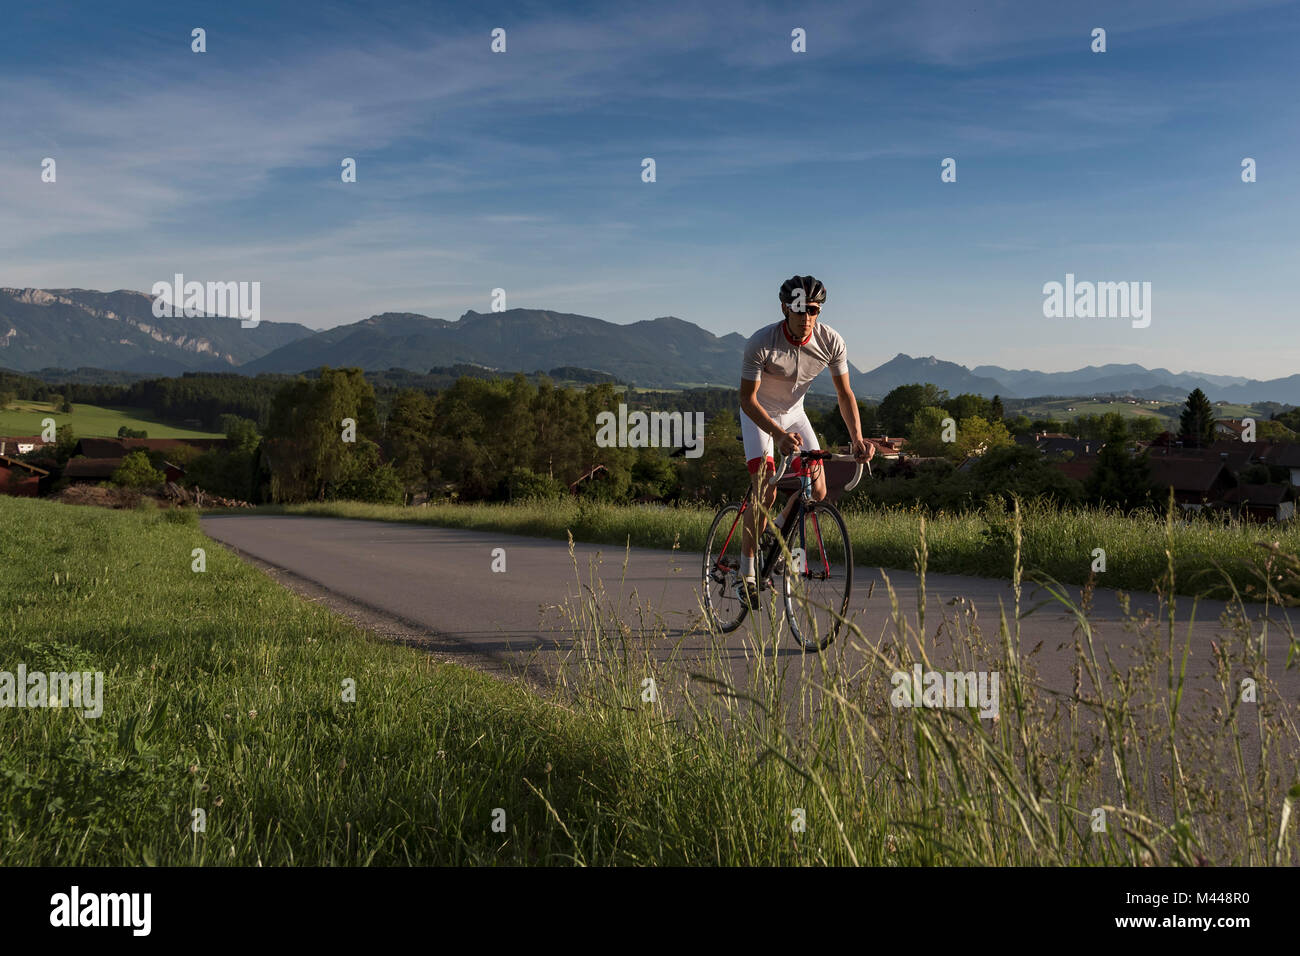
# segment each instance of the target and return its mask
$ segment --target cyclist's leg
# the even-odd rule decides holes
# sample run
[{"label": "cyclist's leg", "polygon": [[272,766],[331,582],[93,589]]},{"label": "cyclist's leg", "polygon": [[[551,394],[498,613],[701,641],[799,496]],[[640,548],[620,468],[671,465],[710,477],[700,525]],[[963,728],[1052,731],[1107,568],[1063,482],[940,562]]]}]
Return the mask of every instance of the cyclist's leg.
[{"label": "cyclist's leg", "polygon": [[742,436],[747,464],[751,476],[752,504],[745,514],[742,544],[742,556],[746,559],[747,567],[751,567],[757,550],[756,543],[765,526],[765,519],[762,513],[763,509],[770,510],[775,502],[777,489],[766,481],[774,470],[773,447],[772,437],[760,429],[742,410],[740,416]]},{"label": "cyclist's leg", "polygon": [[[804,409],[801,405],[796,411],[792,412],[788,422],[783,422],[783,427],[800,434],[803,440],[802,449],[810,451],[821,450],[818,440]],[[819,501],[824,499],[827,493],[824,467],[822,462],[811,462],[810,467],[810,474],[812,481],[812,495],[814,500]]]}]

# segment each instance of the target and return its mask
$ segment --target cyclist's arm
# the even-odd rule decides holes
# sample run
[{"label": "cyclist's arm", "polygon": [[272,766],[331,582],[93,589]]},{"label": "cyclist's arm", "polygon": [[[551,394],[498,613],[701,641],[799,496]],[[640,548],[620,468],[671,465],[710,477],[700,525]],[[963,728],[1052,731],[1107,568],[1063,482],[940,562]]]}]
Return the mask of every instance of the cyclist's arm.
[{"label": "cyclist's arm", "polygon": [[874,445],[866,441],[862,435],[858,404],[849,382],[849,374],[846,372],[840,375],[831,375],[837,392],[839,409],[848,431],[851,447],[856,455],[861,448],[869,458],[874,455],[875,450]]},{"label": "cyclist's arm", "polygon": [[742,411],[762,430],[775,438],[783,437],[785,433],[760,405],[756,397],[759,384],[759,380],[754,380],[742,378],[740,388],[740,403]]}]

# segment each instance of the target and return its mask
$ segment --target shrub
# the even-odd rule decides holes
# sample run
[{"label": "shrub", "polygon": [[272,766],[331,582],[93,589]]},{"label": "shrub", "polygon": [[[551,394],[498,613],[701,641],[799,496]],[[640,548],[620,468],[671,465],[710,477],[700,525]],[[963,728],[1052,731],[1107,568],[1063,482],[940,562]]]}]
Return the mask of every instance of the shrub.
[{"label": "shrub", "polygon": [[567,489],[561,482],[551,476],[539,474],[525,467],[514,467],[508,477],[508,497],[512,500],[557,500],[565,495]]},{"label": "shrub", "polygon": [[335,488],[331,498],[379,504],[403,504],[405,497],[405,490],[402,482],[391,463],[385,463],[377,467],[353,476],[339,483]]},{"label": "shrub", "polygon": [[164,480],[164,474],[153,466],[146,452],[141,450],[132,452],[126,456],[111,477],[111,483],[121,487],[142,488],[160,485]]}]

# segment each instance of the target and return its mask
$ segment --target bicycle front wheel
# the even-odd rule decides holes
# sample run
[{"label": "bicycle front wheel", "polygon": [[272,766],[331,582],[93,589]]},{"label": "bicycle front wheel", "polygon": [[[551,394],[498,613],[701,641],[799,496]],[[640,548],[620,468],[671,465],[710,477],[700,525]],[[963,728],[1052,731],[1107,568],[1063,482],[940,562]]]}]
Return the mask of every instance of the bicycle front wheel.
[{"label": "bicycle front wheel", "polygon": [[787,537],[787,545],[793,554],[797,548],[802,550],[803,560],[800,568],[788,568],[783,577],[783,594],[786,616],[793,637],[805,650],[817,652],[826,648],[846,629],[853,574],[851,546],[846,526],[837,509],[827,501],[813,503],[805,513],[801,527],[797,525]]}]

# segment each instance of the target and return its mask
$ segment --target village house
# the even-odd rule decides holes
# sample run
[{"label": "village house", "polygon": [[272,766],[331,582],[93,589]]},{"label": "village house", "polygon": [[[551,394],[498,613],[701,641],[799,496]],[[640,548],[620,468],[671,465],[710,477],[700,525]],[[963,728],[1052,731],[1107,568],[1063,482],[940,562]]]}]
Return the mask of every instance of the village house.
[{"label": "village house", "polygon": [[1151,460],[1159,459],[1208,462],[1220,462],[1235,476],[1251,465],[1257,463],[1260,454],[1265,453],[1269,447],[1268,443],[1245,443],[1233,440],[1218,440],[1203,448],[1187,448],[1152,445],[1147,449]]},{"label": "village house", "polygon": [[1047,462],[1051,467],[1067,477],[1081,483],[1087,480],[1097,465],[1099,457],[1096,453],[1080,455],[1069,459],[1061,459]]},{"label": "village house", "polygon": [[[109,480],[127,455],[138,450],[149,452],[174,451],[179,447],[190,446],[202,450],[224,447],[226,439],[139,439],[117,438],[82,438],[74,447],[73,455],[63,470],[63,476],[72,484],[95,483]],[[168,482],[178,482],[185,476],[185,468],[171,462],[163,462],[163,469]]]},{"label": "village house", "polygon": [[1224,503],[1233,509],[1236,514],[1245,519],[1259,521],[1286,521],[1294,517],[1296,489],[1290,485],[1270,484],[1243,484],[1227,491],[1224,496]]},{"label": "village house", "polygon": [[1264,463],[1272,467],[1284,468],[1288,470],[1290,485],[1300,487],[1300,443],[1283,443],[1279,442],[1273,444],[1261,458]]},{"label": "village house", "polygon": [[1215,421],[1214,426],[1214,434],[1216,438],[1221,438],[1232,439],[1240,441],[1245,430],[1245,426],[1241,420],[1237,419],[1220,419]]},{"label": "village house", "polygon": [[132,451],[141,450],[148,452],[170,452],[179,447],[189,446],[202,451],[225,447],[228,440],[223,438],[196,439],[81,438],[74,447],[73,456],[84,456],[88,458],[114,458],[120,460]]},{"label": "village house", "polygon": [[42,489],[42,484],[50,475],[49,471],[4,455],[0,455],[0,494],[27,497],[38,497]]},{"label": "village house", "polygon": [[68,461],[63,471],[63,476],[71,484],[96,483],[109,480],[113,474],[122,465],[122,458],[102,458],[74,457]]},{"label": "village house", "polygon": [[1168,489],[1172,488],[1175,501],[1185,510],[1197,511],[1221,501],[1226,492],[1237,485],[1237,481],[1221,460],[1207,460],[1185,457],[1152,456],[1149,460],[1151,482],[1161,496],[1168,495]]},{"label": "village house", "polygon": [[46,442],[39,436],[20,436],[16,437],[0,437],[0,455],[5,455],[10,457],[24,455],[43,448],[50,444]]}]

